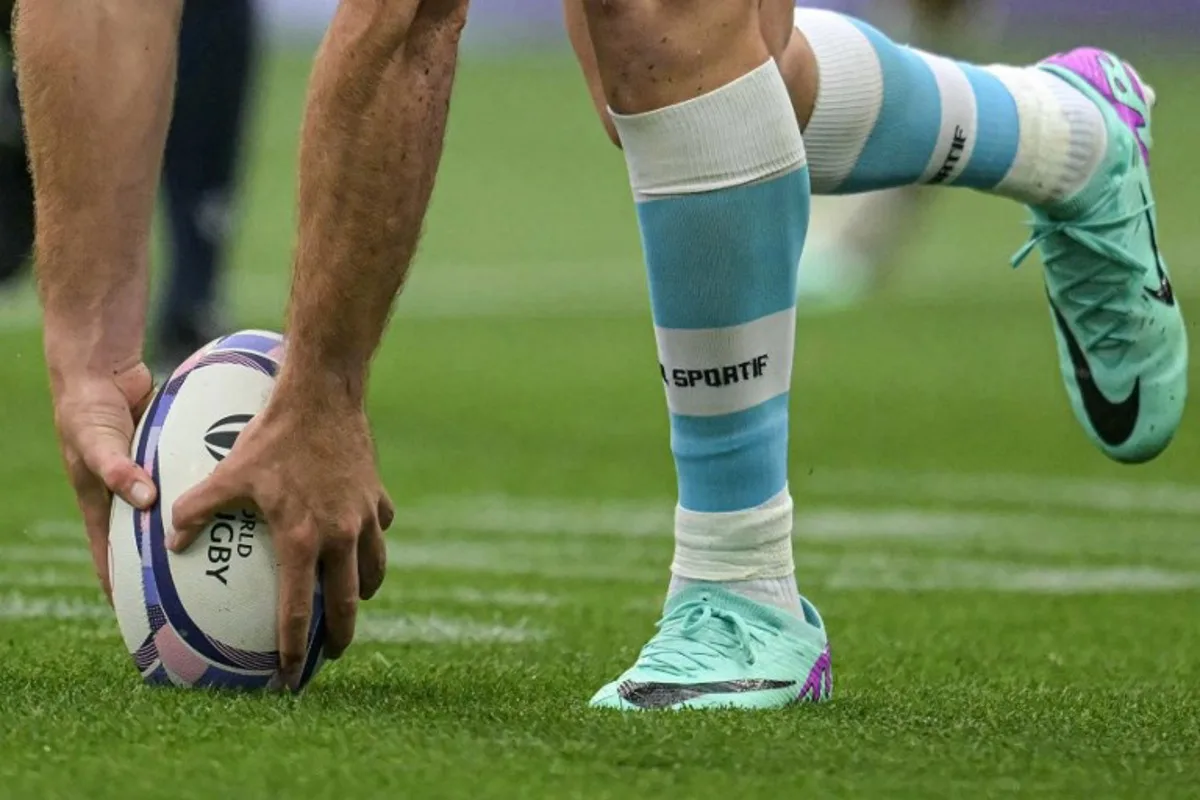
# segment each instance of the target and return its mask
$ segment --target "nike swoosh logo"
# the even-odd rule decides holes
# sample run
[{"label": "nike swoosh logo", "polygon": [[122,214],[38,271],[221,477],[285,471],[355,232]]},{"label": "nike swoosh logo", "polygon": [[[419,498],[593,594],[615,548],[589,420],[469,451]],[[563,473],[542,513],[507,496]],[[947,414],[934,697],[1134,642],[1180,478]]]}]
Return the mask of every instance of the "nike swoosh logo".
[{"label": "nike swoosh logo", "polygon": [[736,694],[778,689],[785,689],[797,686],[795,681],[759,679],[757,680],[737,680],[686,684],[626,681],[618,687],[618,694],[623,700],[643,709],[654,709],[665,708],[704,696],[716,694]]},{"label": "nike swoosh logo", "polygon": [[1138,420],[1140,409],[1140,377],[1136,380],[1130,393],[1124,400],[1113,402],[1106,397],[1094,381],[1090,365],[1079,343],[1062,314],[1051,300],[1050,304],[1057,324],[1067,345],[1070,358],[1074,367],[1076,383],[1079,389],[1085,413],[1098,437],[1107,445],[1115,447],[1125,443],[1132,435]]},{"label": "nike swoosh logo", "polygon": [[[1151,244],[1154,255],[1159,285],[1158,289],[1152,289],[1148,287],[1143,287],[1147,295],[1153,299],[1168,306],[1174,306],[1176,301],[1173,293],[1173,289],[1169,279],[1164,269],[1159,249],[1153,217],[1151,210],[1147,209],[1146,214]],[[1143,186],[1139,187],[1142,194],[1144,204],[1150,203]]]}]

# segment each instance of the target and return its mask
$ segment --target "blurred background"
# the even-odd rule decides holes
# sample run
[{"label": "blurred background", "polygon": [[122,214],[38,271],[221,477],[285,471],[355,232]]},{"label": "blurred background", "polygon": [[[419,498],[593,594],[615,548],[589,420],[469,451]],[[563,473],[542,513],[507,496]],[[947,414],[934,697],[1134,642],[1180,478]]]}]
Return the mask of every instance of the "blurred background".
[{"label": "blurred background", "polygon": [[[622,159],[601,132],[562,31],[559,0],[479,0],[471,10],[440,176],[417,261],[377,368],[373,397],[376,423],[390,437],[380,448],[400,482],[528,491],[671,497],[673,485],[638,237]],[[1011,270],[1007,259],[1026,239],[1022,208],[961,189],[925,192],[928,205],[884,251],[883,281],[838,310],[815,309],[799,323],[793,444],[796,479],[819,466],[1119,475],[1122,480],[1193,480],[1200,463],[1191,414],[1169,455],[1144,470],[1120,469],[1094,453],[1070,415],[1060,381],[1038,265]],[[1159,90],[1154,155],[1162,239],[1186,310],[1198,286],[1195,176],[1200,168],[1200,65],[1194,48],[1200,5],[1190,0],[983,0],[939,36],[939,48],[974,60],[1022,63],[1083,43],[1116,48]],[[335,5],[334,0],[258,0],[260,46],[246,110],[241,192],[224,208],[231,238],[227,273],[216,296],[217,328],[280,327],[293,237],[295,158],[305,87],[313,49]],[[16,285],[0,301],[0,334],[9,351],[31,356],[17,363],[6,405],[44,415],[36,304],[28,285]],[[861,12],[902,37],[908,25],[901,2],[823,4]],[[164,274],[173,255],[165,224],[157,265]],[[49,425],[27,445],[44,460]],[[521,453],[522,470],[502,468],[508,453]],[[645,471],[626,468],[635,453]]]},{"label": "blurred background", "polygon": [[[582,716],[579,702],[630,661],[660,606],[671,556],[675,481],[638,236],[623,160],[603,135],[560,27],[558,0],[474,0],[441,169],[417,262],[373,370],[369,402],[383,478],[399,510],[389,538],[389,583],[362,613],[354,653],[331,667],[303,704],[139,692],[94,579],[54,438],[35,300],[23,271],[0,291],[0,719],[5,797],[77,796],[79,785],[125,798],[162,795],[162,770],[135,769],[166,745],[189,755],[170,765],[171,791],[201,797],[214,779],[256,795],[357,795],[423,795],[449,779],[464,797],[740,795],[811,785],[819,796],[1136,796],[1158,777],[1194,797],[1200,677],[1200,429],[1194,368],[1191,405],[1173,447],[1153,464],[1132,469],[1109,462],[1088,443],[1067,406],[1037,259],[1014,271],[1008,259],[1026,240],[1022,208],[958,188],[903,195],[865,229],[894,232],[872,251],[871,280],[840,284],[856,245],[829,234],[845,210],[822,203],[809,242],[825,250],[801,275],[832,275],[798,323],[790,447],[800,587],[820,606],[836,641],[840,698],[827,713],[649,722]],[[193,66],[255,61],[241,119],[222,117],[237,81],[205,86],[214,70],[180,71],[185,133],[243,129],[240,167],[215,143],[176,138],[156,262],[155,361],[214,329],[281,326],[293,236],[297,140],[310,59],[334,0],[262,0],[254,37],[232,39],[227,8],[248,0],[189,0],[183,43]],[[1084,43],[1118,49],[1158,91],[1153,151],[1160,238],[1193,339],[1199,317],[1200,5],[1196,0],[1022,0],[979,2],[934,33],[919,30],[899,0],[852,4],[892,33],[974,60],[1024,63]],[[20,220],[22,155],[9,101],[0,111],[0,187],[0,225]],[[15,227],[0,242],[21,244]]]}]

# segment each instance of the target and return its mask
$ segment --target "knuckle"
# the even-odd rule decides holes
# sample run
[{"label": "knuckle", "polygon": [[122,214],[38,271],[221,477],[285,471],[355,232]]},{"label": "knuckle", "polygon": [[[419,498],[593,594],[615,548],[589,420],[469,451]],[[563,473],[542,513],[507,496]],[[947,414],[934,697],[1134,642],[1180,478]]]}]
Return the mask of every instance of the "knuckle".
[{"label": "knuckle", "polygon": [[358,515],[342,515],[330,528],[327,535],[328,545],[333,549],[344,552],[354,548],[362,530],[362,522]]},{"label": "knuckle", "polygon": [[173,527],[177,529],[190,529],[194,526],[197,513],[192,502],[187,497],[183,497],[176,500],[171,507],[171,522]]},{"label": "knuckle", "polygon": [[285,538],[285,545],[293,553],[302,558],[315,558],[318,552],[318,537],[312,525],[302,525],[292,529]]},{"label": "knuckle", "polygon": [[287,527],[282,524],[290,518],[290,506],[283,497],[278,494],[263,490],[256,485],[246,492],[247,497],[252,499],[254,505],[271,525],[273,529]]},{"label": "knuckle", "polygon": [[111,489],[125,486],[133,482],[135,478],[133,465],[126,461],[111,461],[101,466],[99,476],[105,485]]},{"label": "knuckle", "polygon": [[233,452],[231,452],[210,475],[207,482],[214,494],[222,498],[230,498],[242,494],[245,486],[242,480],[242,472]]},{"label": "knuckle", "polygon": [[[284,627],[290,633],[302,639],[307,632],[310,621],[310,614],[306,609],[298,608],[285,611],[284,618]],[[289,651],[294,653],[295,648],[290,646]]]},{"label": "knuckle", "polygon": [[335,599],[328,603],[326,610],[328,614],[343,622],[352,626],[358,610],[358,602],[357,597],[349,594],[348,596]]}]

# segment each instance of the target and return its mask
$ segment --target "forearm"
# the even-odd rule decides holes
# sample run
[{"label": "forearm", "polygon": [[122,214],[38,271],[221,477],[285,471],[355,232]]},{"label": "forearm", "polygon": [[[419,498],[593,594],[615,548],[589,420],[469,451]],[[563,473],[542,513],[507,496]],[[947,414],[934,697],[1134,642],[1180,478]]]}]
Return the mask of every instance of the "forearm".
[{"label": "forearm", "polygon": [[289,351],[279,382],[292,394],[339,395],[361,403],[369,362],[381,338],[395,297],[404,281],[415,249],[440,158],[459,35],[465,16],[466,0],[379,2],[343,0],[314,64],[302,137],[299,172],[299,230],[288,319]]},{"label": "forearm", "polygon": [[14,31],[27,139],[35,185],[37,273],[45,317],[45,347],[53,381],[66,371],[118,372],[140,361],[148,286],[148,248],[152,215],[172,99],[180,0],[21,0]]}]

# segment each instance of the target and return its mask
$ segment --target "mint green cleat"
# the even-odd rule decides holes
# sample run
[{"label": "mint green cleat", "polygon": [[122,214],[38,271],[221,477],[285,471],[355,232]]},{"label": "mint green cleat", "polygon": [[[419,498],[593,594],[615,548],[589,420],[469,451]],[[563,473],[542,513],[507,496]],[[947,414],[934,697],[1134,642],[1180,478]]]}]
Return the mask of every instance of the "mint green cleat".
[{"label": "mint green cleat", "polygon": [[1096,102],[1107,120],[1108,152],[1097,174],[1073,202],[1086,204],[1080,213],[1064,220],[1043,209],[1033,208],[1033,238],[1013,259],[1015,267],[1037,246],[1041,252],[1062,372],[1073,411],[1094,443],[1116,461],[1135,463],[1151,460],[1166,448],[1179,426],[1186,400],[1188,351],[1184,322],[1158,244],[1157,221],[1149,174],[1151,110],[1156,97],[1130,66],[1110,53],[1090,47],[1047,58],[1038,67],[1060,78]]},{"label": "mint green cleat", "polygon": [[602,688],[591,700],[591,706],[629,710],[725,708],[750,709],[775,709],[800,701],[816,702],[829,700],[833,692],[830,652],[824,624],[814,606],[802,599],[803,619],[776,608],[756,602],[713,585],[695,585],[682,590],[669,598],[655,636],[644,646],[635,664],[616,680]]}]

